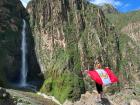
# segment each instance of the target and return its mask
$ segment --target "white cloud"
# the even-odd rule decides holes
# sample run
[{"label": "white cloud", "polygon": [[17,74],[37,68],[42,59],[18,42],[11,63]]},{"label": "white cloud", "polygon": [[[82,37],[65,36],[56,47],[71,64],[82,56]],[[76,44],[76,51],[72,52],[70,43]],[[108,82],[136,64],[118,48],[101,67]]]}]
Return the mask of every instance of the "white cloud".
[{"label": "white cloud", "polygon": [[140,7],[137,8],[133,10],[140,10]]},{"label": "white cloud", "polygon": [[31,0],[20,0],[22,3],[24,7],[26,7],[28,2]]},{"label": "white cloud", "polygon": [[114,6],[121,6],[123,4],[118,0],[89,0],[90,2],[97,5],[110,4]]}]

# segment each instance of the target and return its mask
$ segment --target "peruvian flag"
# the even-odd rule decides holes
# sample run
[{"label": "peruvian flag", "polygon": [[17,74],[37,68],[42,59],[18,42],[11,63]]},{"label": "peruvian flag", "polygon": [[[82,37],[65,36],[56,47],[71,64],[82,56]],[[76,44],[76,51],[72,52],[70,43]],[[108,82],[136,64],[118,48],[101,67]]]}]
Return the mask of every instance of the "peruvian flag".
[{"label": "peruvian flag", "polygon": [[104,68],[106,69],[98,69],[90,71],[87,71],[87,73],[91,78],[93,80],[99,84],[104,85],[106,85],[118,82],[118,79],[115,75],[109,68]]}]

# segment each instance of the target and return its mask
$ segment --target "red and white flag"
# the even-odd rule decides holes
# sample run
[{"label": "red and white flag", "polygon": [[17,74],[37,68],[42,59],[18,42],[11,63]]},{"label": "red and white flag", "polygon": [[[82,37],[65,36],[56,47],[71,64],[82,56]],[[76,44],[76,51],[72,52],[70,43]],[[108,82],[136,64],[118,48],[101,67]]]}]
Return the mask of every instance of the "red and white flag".
[{"label": "red and white flag", "polygon": [[93,80],[99,84],[104,85],[106,85],[118,82],[118,79],[115,75],[109,68],[104,68],[106,69],[98,69],[90,71],[87,71],[88,74],[91,78]]}]

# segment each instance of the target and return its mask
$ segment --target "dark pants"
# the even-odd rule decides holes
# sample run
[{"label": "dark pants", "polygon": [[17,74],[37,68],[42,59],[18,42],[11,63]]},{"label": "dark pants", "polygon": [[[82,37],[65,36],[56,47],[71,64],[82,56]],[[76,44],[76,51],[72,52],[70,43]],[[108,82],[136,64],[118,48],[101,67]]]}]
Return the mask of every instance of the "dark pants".
[{"label": "dark pants", "polygon": [[103,92],[103,88],[102,85],[99,84],[95,82],[96,83],[96,87],[97,91],[99,94]]}]

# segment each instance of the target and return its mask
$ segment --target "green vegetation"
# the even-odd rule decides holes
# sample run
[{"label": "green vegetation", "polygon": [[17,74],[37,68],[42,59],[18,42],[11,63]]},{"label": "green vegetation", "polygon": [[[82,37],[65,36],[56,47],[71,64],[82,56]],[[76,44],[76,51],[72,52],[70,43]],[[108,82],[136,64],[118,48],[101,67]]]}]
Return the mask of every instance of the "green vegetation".
[{"label": "green vegetation", "polygon": [[139,19],[140,15],[140,11],[136,11],[132,12],[123,14],[106,14],[106,15],[110,22],[111,21],[116,27],[117,29],[118,27],[118,31],[119,30],[125,26],[127,26],[129,22],[130,23],[134,23],[138,21],[140,21],[140,17]]},{"label": "green vegetation", "polygon": [[[119,37],[119,43],[121,55],[120,68],[119,67],[120,71],[119,76],[120,80],[122,80],[121,85],[123,86],[124,84],[128,84],[129,86],[134,82],[137,77],[135,74],[136,74],[136,70],[139,69],[139,64],[140,59],[138,54],[140,50],[139,51],[140,46],[139,48],[139,42],[135,42],[131,37],[129,37],[130,35],[128,34],[131,34],[126,32],[126,33],[119,31],[121,30],[129,24],[137,23],[140,22],[140,11],[133,11],[135,12],[131,12],[123,14],[117,13],[119,14],[106,14],[106,16],[112,23],[115,27],[117,32],[120,34]],[[136,29],[134,30],[132,26],[132,28],[133,32],[138,32],[138,29]],[[135,37],[138,38],[135,35],[135,33],[133,33]],[[128,31],[129,33],[129,30]]]},{"label": "green vegetation", "polygon": [[81,93],[81,89],[80,91],[79,88],[81,85],[80,85],[82,81],[81,82],[77,81],[80,79],[78,79],[79,77],[74,74],[71,73],[67,71],[68,72],[65,72],[61,75],[56,77],[52,77],[52,76],[45,81],[43,86],[41,90],[41,91],[46,93],[47,94],[55,96],[56,98],[60,100],[60,102],[64,103],[63,102],[67,99],[70,99],[75,100],[79,99],[80,95],[79,94]]},{"label": "green vegetation", "polygon": [[80,98],[80,94],[84,92],[83,82],[81,77],[78,76],[80,71],[80,61],[78,61],[79,55],[75,47],[75,50],[74,47],[75,45],[71,43],[68,47],[66,51],[65,51],[62,49],[61,48],[56,51],[56,54],[55,52],[53,58],[50,62],[46,73],[45,74],[46,79],[42,88],[41,87],[41,91],[46,93],[47,94],[55,96],[58,99],[63,103],[66,99],[76,100]]}]

